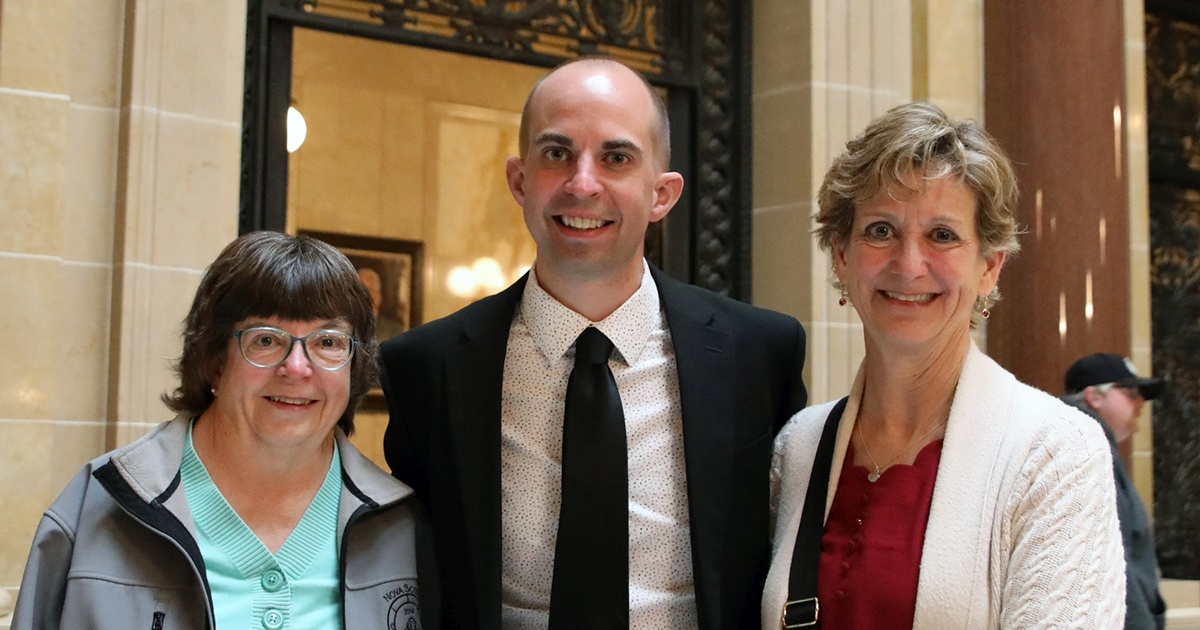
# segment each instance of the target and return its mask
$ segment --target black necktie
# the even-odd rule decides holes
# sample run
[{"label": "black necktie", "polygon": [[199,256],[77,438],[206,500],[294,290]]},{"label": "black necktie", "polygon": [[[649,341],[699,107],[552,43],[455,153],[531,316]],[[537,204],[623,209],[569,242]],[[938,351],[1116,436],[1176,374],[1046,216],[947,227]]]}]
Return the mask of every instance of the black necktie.
[{"label": "black necktie", "polygon": [[562,496],[551,593],[550,630],[585,628],[629,628],[628,496],[626,434],[622,405],[608,361],[613,349],[613,343],[595,327],[589,327],[577,338],[575,363],[567,387],[562,450]]}]

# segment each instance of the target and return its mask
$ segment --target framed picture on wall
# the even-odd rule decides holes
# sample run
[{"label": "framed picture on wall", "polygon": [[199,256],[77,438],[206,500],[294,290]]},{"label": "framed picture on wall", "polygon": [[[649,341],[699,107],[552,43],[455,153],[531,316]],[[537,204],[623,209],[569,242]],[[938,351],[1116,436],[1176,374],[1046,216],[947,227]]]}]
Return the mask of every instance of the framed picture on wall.
[{"label": "framed picture on wall", "polygon": [[[376,316],[376,341],[381,342],[422,323],[424,247],[422,242],[328,232],[299,230],[297,234],[321,240],[339,249],[352,263],[371,296]],[[384,411],[384,403],[381,390],[373,389],[360,406],[365,411]]]}]

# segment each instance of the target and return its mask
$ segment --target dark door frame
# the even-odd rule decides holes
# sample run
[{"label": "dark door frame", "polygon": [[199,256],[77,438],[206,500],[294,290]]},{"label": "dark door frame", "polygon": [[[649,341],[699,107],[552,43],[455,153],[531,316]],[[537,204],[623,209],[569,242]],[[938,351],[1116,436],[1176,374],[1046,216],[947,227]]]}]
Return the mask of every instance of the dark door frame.
[{"label": "dark door frame", "polygon": [[[672,133],[672,168],[685,175],[685,193],[664,224],[661,239],[650,239],[648,253],[672,276],[748,302],[751,296],[750,3],[740,0],[565,0],[491,1],[479,6],[469,0],[337,0],[342,14],[328,14],[321,0],[249,0],[246,42],[239,232],[285,229],[287,188],[286,113],[290,100],[293,31],[300,27],[550,68],[569,58],[619,49],[657,60],[644,72],[650,83],[667,91]],[[431,16],[449,25],[440,34],[416,27]],[[556,55],[537,43],[546,40],[568,42]],[[349,5],[360,14],[343,11]]]}]

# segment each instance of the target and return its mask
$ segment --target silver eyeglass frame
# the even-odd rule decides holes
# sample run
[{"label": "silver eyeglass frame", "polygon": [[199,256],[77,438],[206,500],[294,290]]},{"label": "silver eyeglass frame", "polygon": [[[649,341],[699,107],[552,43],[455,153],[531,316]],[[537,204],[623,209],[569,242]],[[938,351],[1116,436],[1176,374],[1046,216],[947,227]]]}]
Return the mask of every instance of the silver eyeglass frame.
[{"label": "silver eyeglass frame", "polygon": [[[299,342],[305,357],[309,364],[316,369],[329,372],[337,371],[345,368],[352,362],[357,346],[360,342],[358,337],[344,331],[333,329],[324,329],[312,332],[302,337],[297,337],[283,330],[273,326],[255,326],[236,331],[231,335],[237,342],[239,353],[247,364],[260,368],[269,369],[277,367],[285,362],[290,355],[295,344]],[[256,330],[265,330],[274,331],[289,339],[287,348],[280,360],[272,364],[265,365],[254,362],[247,357],[241,341],[244,334]],[[332,333],[349,336],[351,342],[350,350],[344,363],[335,367],[325,367],[315,362],[309,353],[306,342],[312,336]]]}]

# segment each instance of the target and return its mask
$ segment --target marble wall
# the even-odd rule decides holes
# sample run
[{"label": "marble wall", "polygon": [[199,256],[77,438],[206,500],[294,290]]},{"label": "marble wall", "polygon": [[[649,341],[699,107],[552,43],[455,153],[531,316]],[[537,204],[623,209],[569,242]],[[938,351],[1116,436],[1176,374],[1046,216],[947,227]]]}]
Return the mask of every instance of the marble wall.
[{"label": "marble wall", "polygon": [[178,353],[179,325],[203,268],[236,233],[245,0],[88,0],[5,0],[0,6],[0,295],[0,328],[8,338],[0,368],[0,534],[0,589],[16,589],[39,515],[83,462],[136,437],[169,414],[157,398],[172,382],[168,358]]}]

